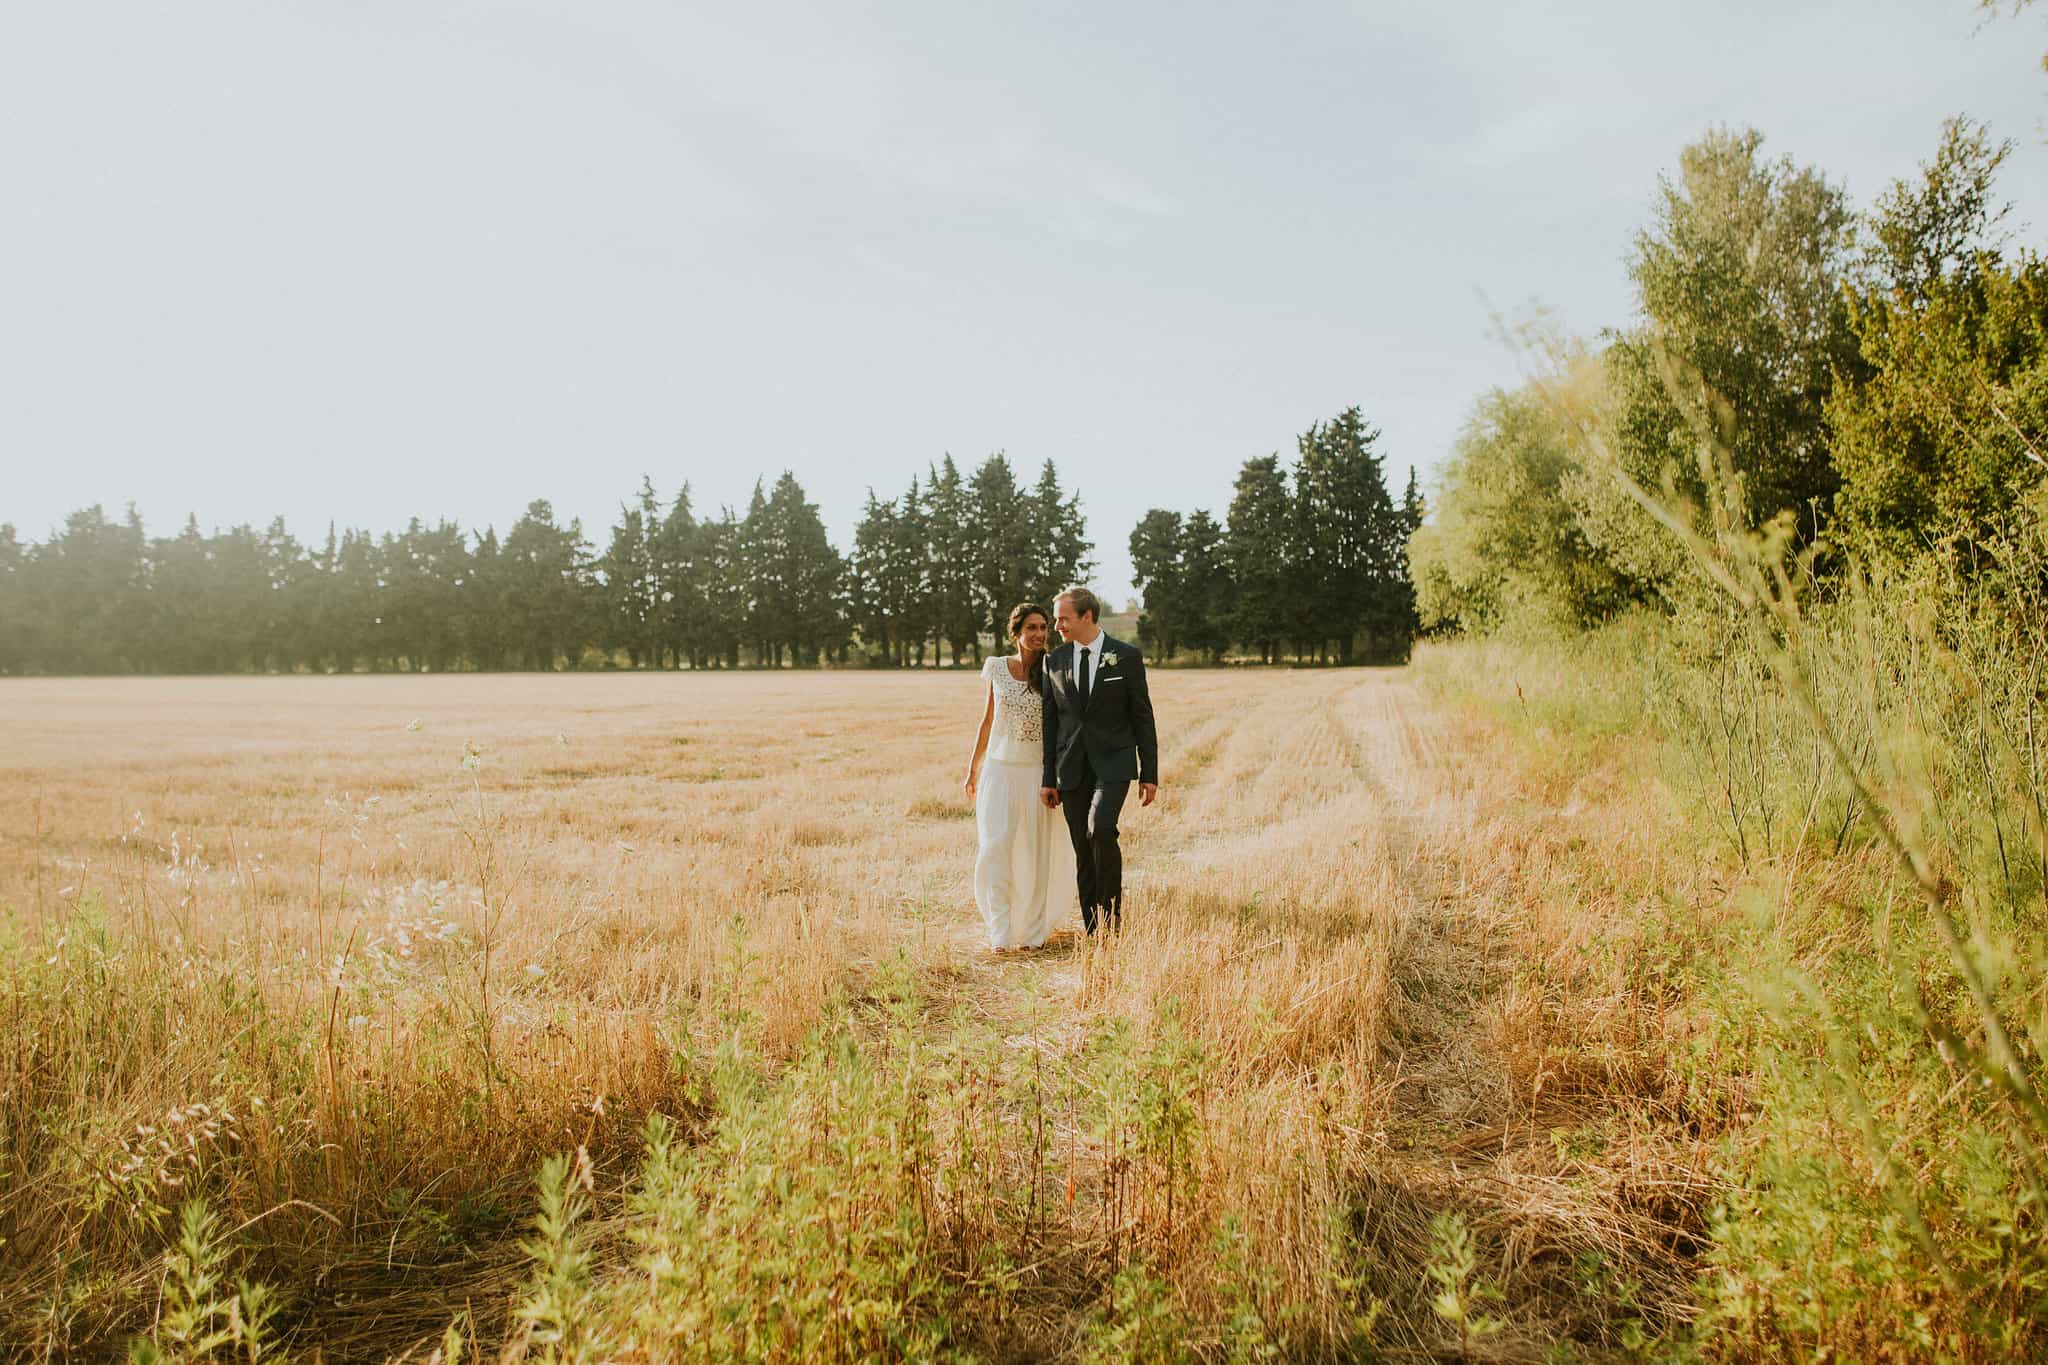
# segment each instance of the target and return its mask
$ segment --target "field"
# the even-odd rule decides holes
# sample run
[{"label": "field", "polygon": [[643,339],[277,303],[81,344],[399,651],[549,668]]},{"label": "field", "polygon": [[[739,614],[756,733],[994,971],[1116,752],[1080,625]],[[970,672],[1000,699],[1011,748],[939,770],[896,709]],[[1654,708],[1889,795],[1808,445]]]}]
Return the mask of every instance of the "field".
[{"label": "field", "polygon": [[[969,1353],[996,1360],[1133,1355],[1340,1357],[1364,1348],[1535,1353],[1555,1339],[1602,1347],[1686,1316],[1685,1265],[1707,1197],[1703,1134],[1679,1130],[1641,1001],[1602,1005],[1616,1038],[1580,1055],[1546,1034],[1542,961],[1582,949],[1589,925],[1529,892],[1586,839],[1655,867],[1658,824],[1588,773],[1526,772],[1471,713],[1445,708],[1403,671],[1158,672],[1165,784],[1158,805],[1125,818],[1130,891],[1122,939],[989,953],[969,893],[974,824],[958,786],[979,708],[971,675],[812,674],[357,677],[0,682],[0,873],[11,1055],[0,1063],[0,1333],[43,1352],[112,1352],[137,1335],[193,1356],[206,1331],[249,1334],[324,1359],[514,1354],[797,1357]],[[1627,1293],[1586,1288],[1589,1264]]]}]

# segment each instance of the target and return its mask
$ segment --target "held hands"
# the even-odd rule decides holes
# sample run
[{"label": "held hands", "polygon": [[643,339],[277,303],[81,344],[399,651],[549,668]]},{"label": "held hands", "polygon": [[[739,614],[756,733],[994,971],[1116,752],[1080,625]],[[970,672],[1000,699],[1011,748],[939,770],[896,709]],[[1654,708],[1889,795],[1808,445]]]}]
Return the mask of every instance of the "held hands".
[{"label": "held hands", "polygon": [[[1059,793],[1055,787],[1041,787],[1039,792],[1040,800],[1048,809],[1057,808],[1060,803]],[[1141,808],[1154,804],[1158,790],[1158,783],[1140,783]]]}]

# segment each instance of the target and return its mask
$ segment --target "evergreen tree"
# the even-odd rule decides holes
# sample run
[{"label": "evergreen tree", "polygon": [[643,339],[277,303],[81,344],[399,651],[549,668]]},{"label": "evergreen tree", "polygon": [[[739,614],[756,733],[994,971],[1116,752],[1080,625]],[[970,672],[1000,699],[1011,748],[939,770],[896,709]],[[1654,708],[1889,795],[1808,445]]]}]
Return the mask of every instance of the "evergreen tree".
[{"label": "evergreen tree", "polygon": [[1205,653],[1213,663],[1228,649],[1230,642],[1229,623],[1235,614],[1235,594],[1225,553],[1224,530],[1206,510],[1196,510],[1182,527],[1178,556],[1180,579],[1180,615],[1178,643],[1183,647]]},{"label": "evergreen tree", "polygon": [[1096,568],[1081,512],[1078,490],[1071,494],[1062,493],[1055,464],[1047,459],[1027,500],[1025,514],[1032,522],[1033,552],[1026,596],[1050,610],[1053,598],[1061,591],[1085,582]]},{"label": "evergreen tree", "polygon": [[1227,619],[1229,637],[1251,648],[1265,663],[1277,663],[1290,612],[1288,596],[1292,576],[1294,519],[1291,496],[1277,454],[1246,460],[1235,481],[1223,543],[1223,556],[1236,593]]},{"label": "evergreen tree", "polygon": [[979,613],[977,628],[1001,641],[1010,610],[1026,596],[1034,584],[1036,531],[1031,500],[1019,489],[1007,458],[1000,453],[990,456],[975,473],[968,492],[967,510],[974,593]]},{"label": "evergreen tree", "polygon": [[706,620],[705,585],[697,556],[699,547],[698,524],[693,512],[690,486],[683,484],[654,538],[653,557],[660,587],[654,598],[660,648],[679,668],[686,658],[694,668],[704,666],[703,647],[694,637]]},{"label": "evergreen tree", "polygon": [[379,661],[380,584],[375,542],[367,531],[345,530],[336,554],[334,593],[333,645],[338,671],[349,672],[360,668],[376,669]]},{"label": "evergreen tree", "polygon": [[461,586],[472,568],[466,537],[457,525],[443,520],[430,529],[415,517],[401,536],[385,537],[379,548],[381,567],[380,639],[385,642],[394,664],[401,660],[411,671],[448,671],[465,658]]},{"label": "evergreen tree", "polygon": [[890,560],[891,577],[881,590],[898,622],[898,664],[923,666],[927,641],[933,642],[935,664],[938,626],[930,503],[917,478],[913,477],[895,521],[896,536]]},{"label": "evergreen tree", "polygon": [[951,455],[946,455],[938,467],[930,470],[926,502],[931,623],[935,655],[941,643],[949,645],[956,665],[971,656],[978,658],[978,634],[985,614],[977,601],[974,539],[968,493]]},{"label": "evergreen tree", "polygon": [[545,671],[577,663],[588,633],[585,614],[587,549],[577,520],[565,528],[556,524],[550,502],[535,499],[505,537],[501,559],[507,592],[506,605],[514,623],[514,651],[526,667]]},{"label": "evergreen tree", "polygon": [[853,551],[847,563],[847,594],[852,617],[863,646],[871,657],[897,661],[898,633],[902,623],[896,614],[893,588],[898,566],[894,563],[898,550],[898,512],[895,500],[880,501],[870,487],[865,507],[855,529]]},{"label": "evergreen tree", "polygon": [[797,666],[814,666],[823,652],[839,647],[839,592],[843,566],[838,554],[831,545],[818,511],[789,471],[783,471],[762,508],[766,533],[755,538],[756,578],[759,611],[773,663],[779,665],[785,647]]},{"label": "evergreen tree", "polygon": [[265,592],[261,614],[259,653],[252,666],[270,671],[289,672],[311,665],[312,642],[308,636],[305,591],[310,568],[304,548],[289,531],[283,518],[278,516],[269,523],[261,541],[262,569]]},{"label": "evergreen tree", "polygon": [[603,644],[607,650],[624,652],[632,668],[658,664],[663,584],[656,553],[660,522],[659,506],[650,480],[643,474],[642,487],[634,503],[621,505],[619,521],[612,527],[610,541],[598,563],[603,607]]},{"label": "evergreen tree", "polygon": [[717,519],[707,519],[698,523],[694,560],[703,590],[704,617],[702,627],[693,634],[693,651],[701,649],[704,663],[737,668],[749,617],[749,592],[740,550],[740,523],[731,508],[725,507]]},{"label": "evergreen tree", "polygon": [[131,505],[124,522],[111,521],[97,504],[68,516],[63,527],[38,549],[34,557],[34,576],[50,631],[47,671],[61,673],[108,673],[140,670],[149,635],[146,548],[140,517]]},{"label": "evergreen tree", "polygon": [[786,639],[788,623],[775,615],[787,602],[781,584],[772,577],[782,568],[782,558],[772,541],[777,531],[771,520],[766,493],[761,481],[757,479],[745,516],[740,521],[734,550],[740,589],[742,637],[758,666],[781,667],[782,659],[778,641]]},{"label": "evergreen tree", "polygon": [[1365,643],[1373,657],[1401,657],[1412,634],[1413,597],[1407,586],[1405,548],[1409,532],[1404,510],[1394,506],[1385,482],[1382,460],[1374,448],[1379,434],[1354,405],[1329,422],[1314,425],[1298,439],[1299,458],[1294,473],[1294,606],[1297,640],[1322,660],[1333,643],[1340,663],[1349,665],[1359,644]]},{"label": "evergreen tree", "polygon": [[476,668],[495,671],[512,667],[518,647],[512,614],[509,608],[508,564],[495,529],[487,527],[475,540],[470,560],[470,571],[462,587],[462,633],[471,662]]},{"label": "evergreen tree", "polygon": [[43,623],[37,619],[29,597],[28,556],[13,523],[0,523],[0,621],[12,623],[8,628],[0,629],[0,675],[19,675],[25,673],[42,654]]},{"label": "evergreen tree", "polygon": [[1186,589],[1182,561],[1183,521],[1179,513],[1153,508],[1141,518],[1128,539],[1134,583],[1143,595],[1143,610],[1138,623],[1139,642],[1150,658],[1169,662],[1179,644],[1179,631]]},{"label": "evergreen tree", "polygon": [[153,540],[148,555],[147,632],[131,643],[144,670],[188,675],[206,670],[212,651],[214,625],[211,595],[216,585],[209,581],[207,541],[194,513],[176,537]]}]

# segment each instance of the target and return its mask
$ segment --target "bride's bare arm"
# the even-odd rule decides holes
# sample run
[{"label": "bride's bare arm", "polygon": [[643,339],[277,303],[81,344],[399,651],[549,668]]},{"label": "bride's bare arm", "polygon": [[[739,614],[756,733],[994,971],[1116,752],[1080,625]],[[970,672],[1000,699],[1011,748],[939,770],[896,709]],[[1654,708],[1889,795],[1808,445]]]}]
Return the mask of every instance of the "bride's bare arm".
[{"label": "bride's bare arm", "polygon": [[991,731],[996,707],[994,688],[992,680],[985,680],[985,707],[980,721],[967,775],[963,787],[969,799],[975,799],[978,783],[978,776]]}]

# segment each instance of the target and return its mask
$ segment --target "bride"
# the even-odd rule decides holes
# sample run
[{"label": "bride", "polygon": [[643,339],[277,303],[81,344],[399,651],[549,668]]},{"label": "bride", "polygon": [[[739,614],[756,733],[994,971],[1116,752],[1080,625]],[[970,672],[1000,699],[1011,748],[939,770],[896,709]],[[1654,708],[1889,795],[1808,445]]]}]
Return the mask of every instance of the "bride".
[{"label": "bride", "polygon": [[975,807],[978,843],[973,892],[994,949],[1041,946],[1076,903],[1074,853],[1060,812],[1040,803],[1039,792],[1043,760],[1042,665],[1048,642],[1049,614],[1034,603],[1015,606],[1008,619],[1008,633],[1018,649],[1015,656],[988,658],[983,667],[985,704],[964,788]]}]

